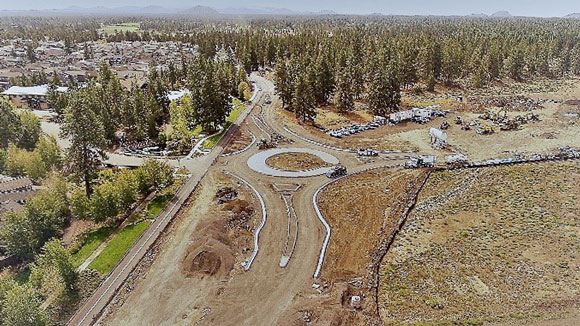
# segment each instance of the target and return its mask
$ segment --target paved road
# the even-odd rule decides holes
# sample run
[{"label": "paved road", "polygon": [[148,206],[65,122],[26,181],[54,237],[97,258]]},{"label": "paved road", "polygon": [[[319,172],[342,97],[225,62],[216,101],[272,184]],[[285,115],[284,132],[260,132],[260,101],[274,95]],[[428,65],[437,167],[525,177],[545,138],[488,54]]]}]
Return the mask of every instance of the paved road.
[{"label": "paved road", "polygon": [[90,326],[96,321],[102,311],[111,300],[134,268],[135,268],[151,246],[157,239],[173,218],[187,199],[195,189],[209,168],[221,154],[224,148],[230,141],[236,130],[245,119],[256,104],[261,100],[262,96],[257,96],[253,104],[248,106],[231,127],[223,138],[208,155],[189,160],[185,163],[193,173],[191,177],[178,192],[171,202],[165,208],[149,227],[135,243],[115,268],[106,278],[96,290],[69,321],[67,325],[74,326]]}]

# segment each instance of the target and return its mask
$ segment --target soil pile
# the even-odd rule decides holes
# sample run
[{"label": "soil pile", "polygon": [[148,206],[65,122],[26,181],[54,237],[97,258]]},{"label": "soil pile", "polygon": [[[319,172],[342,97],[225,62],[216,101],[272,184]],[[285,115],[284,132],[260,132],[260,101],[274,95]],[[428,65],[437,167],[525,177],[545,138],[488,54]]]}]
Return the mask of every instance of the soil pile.
[{"label": "soil pile", "polygon": [[315,155],[306,153],[282,153],[271,157],[266,160],[266,164],[271,167],[279,170],[288,171],[303,171],[315,169],[330,166],[330,165]]},{"label": "soil pile", "polygon": [[199,276],[210,276],[218,278],[222,278],[227,277],[233,268],[235,260],[233,250],[229,239],[225,234],[225,230],[223,226],[223,222],[217,222],[209,225],[199,231],[200,236],[194,239],[184,259],[182,272],[188,277]]}]

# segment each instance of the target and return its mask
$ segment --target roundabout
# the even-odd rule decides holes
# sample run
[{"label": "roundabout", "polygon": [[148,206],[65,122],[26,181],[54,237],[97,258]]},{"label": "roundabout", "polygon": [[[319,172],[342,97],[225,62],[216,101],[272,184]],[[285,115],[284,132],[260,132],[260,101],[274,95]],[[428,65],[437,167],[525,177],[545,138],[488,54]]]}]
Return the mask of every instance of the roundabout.
[{"label": "roundabout", "polygon": [[[331,170],[333,166],[339,164],[339,160],[334,156],[326,152],[305,148],[274,148],[257,153],[250,157],[247,162],[248,167],[255,171],[269,176],[293,178],[309,177],[322,175]],[[300,171],[290,171],[277,169],[272,167],[267,163],[268,159],[281,154],[293,154],[298,153],[313,155],[315,156],[325,163],[331,166],[322,167]]]}]

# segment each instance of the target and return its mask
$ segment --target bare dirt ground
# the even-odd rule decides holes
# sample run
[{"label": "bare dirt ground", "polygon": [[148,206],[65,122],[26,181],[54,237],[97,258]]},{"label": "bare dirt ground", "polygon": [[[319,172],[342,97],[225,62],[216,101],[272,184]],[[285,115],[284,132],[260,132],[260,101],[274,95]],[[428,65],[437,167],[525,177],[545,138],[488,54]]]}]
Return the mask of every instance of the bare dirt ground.
[{"label": "bare dirt ground", "polygon": [[332,166],[315,155],[307,153],[282,153],[271,157],[266,160],[266,164],[271,167],[277,169],[287,171],[303,171],[325,167]]},{"label": "bare dirt ground", "polygon": [[[321,294],[329,299],[317,305],[313,303],[305,304],[301,311],[309,316],[310,323],[301,325],[338,325],[361,325],[374,318],[374,289],[368,286],[374,270],[374,263],[381,261],[378,249],[395,231],[409,200],[409,196],[425,176],[425,171],[376,169],[351,176],[334,183],[324,190],[319,199],[321,211],[326,218],[333,231],[322,272],[323,274]],[[352,305],[352,296],[360,296],[362,302]]]},{"label": "bare dirt ground", "polygon": [[428,325],[485,325],[501,322],[505,325],[522,325],[526,322],[547,319],[557,319],[530,325],[569,325],[572,320],[578,321],[577,314],[580,308],[580,258],[577,253],[580,248],[580,219],[577,213],[580,208],[580,164],[576,162],[559,163],[443,172],[434,172],[420,195],[416,207],[381,265],[380,305],[381,317],[387,325],[415,324]]},{"label": "bare dirt ground", "polygon": [[353,278],[367,276],[371,255],[385,236],[393,232],[400,218],[402,208],[407,204],[408,185],[416,184],[424,175],[425,171],[408,170],[376,169],[349,177],[331,185],[320,195],[319,202],[322,213],[334,230],[324,267],[327,277],[335,281],[347,281]]},{"label": "bare dirt ground", "polygon": [[224,150],[223,154],[227,155],[244,149],[245,148],[251,143],[252,139],[252,137],[247,133],[243,132],[239,129],[234,133],[233,137],[233,141],[229,143],[227,147]]},{"label": "bare dirt ground", "polygon": [[77,239],[82,235],[87,233],[87,232],[95,227],[95,223],[91,221],[78,220],[72,219],[70,224],[65,230],[63,236],[63,240],[64,244],[68,245]]}]

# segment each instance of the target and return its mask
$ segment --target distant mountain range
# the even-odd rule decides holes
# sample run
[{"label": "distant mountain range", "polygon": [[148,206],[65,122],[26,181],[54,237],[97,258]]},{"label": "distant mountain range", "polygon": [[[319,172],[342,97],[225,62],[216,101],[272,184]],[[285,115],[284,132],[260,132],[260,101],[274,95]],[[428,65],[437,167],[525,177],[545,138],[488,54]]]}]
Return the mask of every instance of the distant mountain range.
[{"label": "distant mountain range", "polygon": [[76,6],[72,6],[62,9],[32,10],[0,10],[0,15],[175,15],[198,16],[205,16],[209,17],[213,16],[230,15],[333,15],[337,13],[327,10],[315,12],[303,11],[295,11],[290,9],[269,7],[261,8],[249,8],[245,7],[217,9],[211,7],[198,5],[190,8],[171,8],[159,6],[148,6],[144,7],[134,6],[128,6],[109,8],[100,6],[87,8]]},{"label": "distant mountain range", "polygon": [[490,17],[495,18],[509,18],[514,17],[507,11],[499,11],[489,15],[481,13],[477,14],[473,14],[469,15],[469,17],[478,18],[486,18]]},{"label": "distant mountain range", "polygon": [[498,18],[509,18],[514,17],[507,11],[499,11],[492,14],[491,17]]},{"label": "distant mountain range", "polygon": [[[61,9],[31,10],[0,10],[0,16],[19,15],[44,16],[57,15],[113,15],[124,16],[131,15],[136,16],[159,15],[177,15],[207,17],[224,16],[242,16],[259,15],[282,16],[305,15],[339,15],[335,12],[330,10],[324,10],[315,12],[311,11],[298,11],[286,8],[270,7],[253,8],[247,7],[231,7],[219,9],[207,6],[200,5],[189,8],[171,8],[162,6],[153,5],[144,7],[136,6],[127,6],[111,8],[100,6],[92,7],[88,8],[76,6],[72,6]],[[469,15],[465,17],[484,18],[509,18],[513,17],[511,13],[507,11],[498,11],[490,15],[481,13]],[[580,13],[573,13],[563,17],[580,19]],[[378,13],[374,13],[369,16],[382,16],[389,14]]]}]

